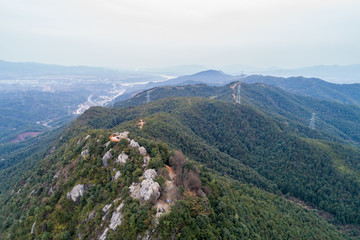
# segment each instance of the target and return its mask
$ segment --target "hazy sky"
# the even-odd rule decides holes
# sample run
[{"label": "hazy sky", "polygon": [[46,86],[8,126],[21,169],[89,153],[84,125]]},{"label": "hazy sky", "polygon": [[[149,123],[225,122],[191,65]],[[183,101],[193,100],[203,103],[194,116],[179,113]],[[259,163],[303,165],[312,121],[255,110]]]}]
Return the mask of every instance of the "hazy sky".
[{"label": "hazy sky", "polygon": [[0,0],[0,59],[11,61],[30,61],[71,65],[84,65],[132,68],[155,67],[188,64],[199,64],[209,66],[237,64],[265,67],[271,66],[294,67],[314,65],[347,64],[360,64],[360,0],[226,0],[217,1],[207,0],[32,0]]}]

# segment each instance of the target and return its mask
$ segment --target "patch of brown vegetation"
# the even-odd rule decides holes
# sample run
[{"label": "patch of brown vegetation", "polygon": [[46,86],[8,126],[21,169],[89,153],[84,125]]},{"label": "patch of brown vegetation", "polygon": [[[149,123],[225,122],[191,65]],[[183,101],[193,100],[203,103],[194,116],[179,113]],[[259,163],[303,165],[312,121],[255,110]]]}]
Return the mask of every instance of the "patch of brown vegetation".
[{"label": "patch of brown vegetation", "polygon": [[35,137],[44,132],[25,132],[20,134],[15,137],[17,138],[11,140],[10,143],[21,142],[29,138]]}]

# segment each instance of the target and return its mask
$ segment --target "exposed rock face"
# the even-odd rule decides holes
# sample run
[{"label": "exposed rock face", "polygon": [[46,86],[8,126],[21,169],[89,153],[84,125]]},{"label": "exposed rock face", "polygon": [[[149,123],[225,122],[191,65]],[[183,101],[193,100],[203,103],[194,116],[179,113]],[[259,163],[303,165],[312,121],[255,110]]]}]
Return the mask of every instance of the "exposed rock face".
[{"label": "exposed rock face", "polygon": [[148,153],[147,152],[145,148],[143,147],[139,147],[139,149],[138,149],[141,155],[144,156]]},{"label": "exposed rock face", "polygon": [[123,152],[125,151],[122,151],[122,152],[118,157],[116,161],[116,162],[125,164],[128,158],[128,155]]},{"label": "exposed rock face", "polygon": [[71,191],[67,193],[67,198],[68,198],[75,202],[84,194],[85,190],[84,186],[83,184],[79,184],[75,186],[74,186],[72,190]]},{"label": "exposed rock face", "polygon": [[87,148],[86,150],[82,151],[81,154],[82,157],[86,157],[88,155],[89,151]]},{"label": "exposed rock face", "polygon": [[90,135],[87,135],[84,140],[86,141],[86,140],[90,138]]},{"label": "exposed rock face", "polygon": [[113,212],[112,218],[111,218],[109,227],[113,230],[115,230],[117,226],[119,226],[121,224],[122,220],[122,216],[120,211],[124,204],[122,203],[117,207],[116,211]]},{"label": "exposed rock face", "polygon": [[145,168],[146,167],[150,160],[150,157],[149,156],[145,156],[143,159],[144,163]]},{"label": "exposed rock face", "polygon": [[131,197],[135,199],[140,199],[141,195],[140,194],[140,184],[136,183],[131,183],[133,184],[129,187],[130,189]]},{"label": "exposed rock face", "polygon": [[103,221],[105,221],[109,213],[109,209],[111,208],[112,204],[108,204],[104,206],[102,210],[105,214],[102,218]]},{"label": "exposed rock face", "polygon": [[107,148],[111,142],[112,141],[108,141],[107,143],[103,145],[106,149]]},{"label": "exposed rock face", "polygon": [[96,213],[94,209],[93,212],[92,210],[88,216],[87,218],[86,216],[85,222],[87,222],[92,219],[95,215],[95,214]]},{"label": "exposed rock face", "polygon": [[54,192],[54,190],[52,186],[51,186],[49,190],[48,195],[50,195],[51,196]]},{"label": "exposed rock face", "polygon": [[102,210],[104,213],[107,213],[111,207],[112,206],[111,202],[110,204],[105,205]]},{"label": "exposed rock face", "polygon": [[121,172],[119,171],[117,171],[114,177],[115,181],[116,180],[121,176]]},{"label": "exposed rock face", "polygon": [[139,148],[140,146],[136,141],[132,140],[130,142],[130,147],[135,148]]},{"label": "exposed rock face", "polygon": [[144,178],[149,180],[153,180],[157,175],[156,171],[153,169],[149,169],[145,171],[143,175]]},{"label": "exposed rock face", "polygon": [[105,240],[107,236],[107,231],[108,233],[109,228],[106,228],[103,233],[99,238],[99,240]]},{"label": "exposed rock face", "polygon": [[128,136],[129,132],[126,131],[121,133],[116,132],[118,133],[113,133],[113,135],[120,138],[120,139],[123,138],[128,138]]},{"label": "exposed rock face", "polygon": [[144,179],[141,184],[140,193],[141,199],[145,200],[146,201],[150,199],[153,195],[156,201],[160,196],[160,185],[156,182],[155,182],[151,179]]},{"label": "exposed rock face", "polygon": [[34,189],[30,192],[29,197],[32,196],[35,191],[35,189]]},{"label": "exposed rock face", "polygon": [[110,150],[106,152],[102,159],[103,165],[105,167],[109,166],[108,165],[107,160],[111,159],[112,157],[111,150]]},{"label": "exposed rock face", "polygon": [[146,234],[147,235],[143,236],[142,240],[150,240],[150,231],[148,230],[146,230]]},{"label": "exposed rock face", "polygon": [[34,234],[35,224],[36,226],[36,221],[35,221],[32,226],[31,230],[31,234]]},{"label": "exposed rock face", "polygon": [[144,172],[143,177],[146,179],[141,182],[141,184],[134,183],[130,186],[130,190],[131,196],[135,199],[141,199],[146,201],[150,199],[153,195],[157,200],[160,196],[160,185],[152,180],[158,175],[154,169],[149,169]]}]

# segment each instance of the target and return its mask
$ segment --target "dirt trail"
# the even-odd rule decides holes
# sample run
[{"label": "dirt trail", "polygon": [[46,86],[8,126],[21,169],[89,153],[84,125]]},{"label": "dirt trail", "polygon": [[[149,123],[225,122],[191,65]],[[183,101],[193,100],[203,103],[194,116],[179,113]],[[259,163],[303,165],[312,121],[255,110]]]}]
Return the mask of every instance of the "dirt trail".
[{"label": "dirt trail", "polygon": [[156,207],[157,211],[156,216],[158,218],[160,217],[162,213],[169,211],[171,204],[176,201],[177,192],[177,188],[174,182],[176,177],[176,174],[175,174],[173,169],[170,167],[166,165],[166,168],[169,174],[170,181],[169,179],[165,183],[165,189],[163,190],[163,194],[161,198],[156,202]]},{"label": "dirt trail", "polygon": [[141,129],[144,127],[142,126],[146,123],[141,119],[140,120],[138,123],[138,128]]},{"label": "dirt trail", "polygon": [[233,85],[229,87],[232,89],[233,89],[233,91],[232,95],[235,101],[236,101],[235,89],[237,85],[241,84],[241,82],[238,82]]}]

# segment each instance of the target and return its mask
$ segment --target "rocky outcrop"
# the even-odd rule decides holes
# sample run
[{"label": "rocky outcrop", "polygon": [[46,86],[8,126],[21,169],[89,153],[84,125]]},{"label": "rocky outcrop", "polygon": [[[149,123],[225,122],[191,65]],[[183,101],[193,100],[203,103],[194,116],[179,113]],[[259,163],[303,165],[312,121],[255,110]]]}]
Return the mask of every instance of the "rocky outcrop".
[{"label": "rocky outcrop", "polygon": [[96,212],[95,211],[94,209],[93,211],[91,211],[89,215],[86,217],[85,222],[87,222],[93,218],[94,218]]},{"label": "rocky outcrop", "polygon": [[105,167],[109,166],[108,165],[107,160],[111,159],[112,157],[111,150],[110,150],[106,152],[102,159],[103,165]]},{"label": "rocky outcrop", "polygon": [[105,220],[109,212],[110,207],[111,209],[112,204],[108,204],[104,206],[102,210],[105,214],[102,218],[103,222]]},{"label": "rocky outcrop", "polygon": [[139,148],[140,146],[136,141],[132,140],[130,142],[130,147],[135,148]]},{"label": "rocky outcrop", "polygon": [[112,217],[111,218],[109,228],[112,228],[110,229],[115,230],[117,226],[119,226],[121,224],[122,220],[122,216],[120,211],[124,204],[122,202],[113,213]]},{"label": "rocky outcrop", "polygon": [[153,169],[149,169],[145,171],[143,175],[144,178],[149,180],[153,180],[157,175],[156,171]]},{"label": "rocky outcrop", "polygon": [[144,164],[143,165],[145,168],[147,166],[150,160],[150,157],[149,156],[145,156],[143,159]]},{"label": "rocky outcrop", "polygon": [[79,184],[75,186],[74,186],[72,190],[71,191],[67,193],[67,198],[70,199],[75,202],[84,194],[85,190],[85,188],[83,184]]},{"label": "rocky outcrop", "polygon": [[104,213],[107,213],[111,207],[112,206],[111,202],[110,204],[105,205],[102,210]]},{"label": "rocky outcrop", "polygon": [[116,133],[111,134],[121,139],[122,138],[128,138],[128,136],[129,132],[126,131],[121,133],[116,132],[118,133]]},{"label": "rocky outcrop", "polygon": [[119,171],[117,171],[114,177],[114,180],[116,180],[121,176],[121,172]]},{"label": "rocky outcrop", "polygon": [[160,185],[156,182],[155,182],[151,179],[144,179],[141,184],[140,193],[141,199],[145,200],[146,201],[153,197],[155,201],[156,200],[160,197]]},{"label": "rocky outcrop", "polygon": [[125,151],[122,151],[122,152],[118,157],[116,161],[116,162],[125,164],[128,158],[128,155],[123,152]]},{"label": "rocky outcrop", "polygon": [[85,150],[81,152],[81,156],[84,157],[85,157],[89,154],[89,150],[87,149],[85,149]]},{"label": "rocky outcrop", "polygon": [[111,142],[112,141],[108,141],[107,143],[103,145],[106,149],[107,148]]},{"label": "rocky outcrop", "polygon": [[140,191],[140,184],[136,183],[131,183],[133,184],[129,187],[130,191],[131,197],[135,199],[139,199],[141,198]]},{"label": "rocky outcrop", "polygon": [[158,175],[154,169],[149,169],[144,172],[144,173],[142,177],[146,179],[141,182],[141,184],[136,183],[132,183],[130,187],[130,189],[131,197],[135,199],[141,199],[146,201],[151,199],[152,197],[156,200],[160,197],[161,193],[160,192],[160,185],[152,180]]},{"label": "rocky outcrop", "polygon": [[139,147],[139,149],[138,149],[141,155],[144,156],[148,153],[147,152],[145,148],[143,147]]},{"label": "rocky outcrop", "polygon": [[35,230],[36,221],[35,221],[32,226],[31,230],[31,234],[35,234],[34,230]]},{"label": "rocky outcrop", "polygon": [[109,228],[106,228],[103,233],[99,238],[99,240],[105,240],[106,239]]}]

